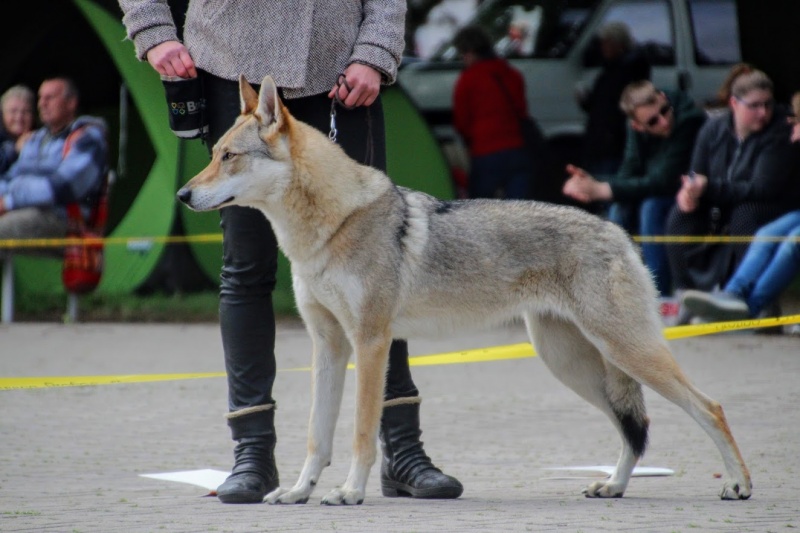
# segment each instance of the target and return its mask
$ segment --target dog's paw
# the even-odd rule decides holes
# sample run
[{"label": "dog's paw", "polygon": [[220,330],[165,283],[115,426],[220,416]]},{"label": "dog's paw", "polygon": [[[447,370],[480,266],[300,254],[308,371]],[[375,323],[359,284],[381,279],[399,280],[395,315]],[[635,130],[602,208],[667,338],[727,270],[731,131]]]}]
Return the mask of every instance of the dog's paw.
[{"label": "dog's paw", "polygon": [[619,498],[623,496],[626,487],[620,484],[612,483],[606,480],[607,481],[598,481],[593,483],[581,491],[588,498]]},{"label": "dog's paw", "polygon": [[309,496],[306,491],[294,489],[291,490],[279,487],[265,496],[263,502],[271,504],[303,504],[307,503]]},{"label": "dog's paw", "polygon": [[364,497],[364,492],[357,490],[345,490],[341,488],[336,488],[330,492],[322,499],[321,504],[324,505],[359,505],[363,503]]},{"label": "dog's paw", "polygon": [[749,484],[746,486],[740,483],[733,481],[729,481],[724,484],[719,497],[723,500],[744,500],[749,499],[752,493],[752,486]]}]

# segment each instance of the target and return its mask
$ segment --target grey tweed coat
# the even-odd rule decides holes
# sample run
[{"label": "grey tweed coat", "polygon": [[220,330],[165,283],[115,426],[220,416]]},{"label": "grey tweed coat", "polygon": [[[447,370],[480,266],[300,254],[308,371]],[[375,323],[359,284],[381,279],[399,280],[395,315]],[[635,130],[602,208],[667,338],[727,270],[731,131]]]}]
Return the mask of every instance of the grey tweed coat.
[{"label": "grey tweed coat", "polygon": [[[267,73],[272,76],[287,98],[302,97],[329,91],[340,73],[353,62],[366,64],[381,72],[385,84],[394,83],[404,46],[405,0],[190,0],[184,30],[184,43],[198,68],[224,79],[235,80],[243,73],[250,83],[259,84]],[[176,27],[166,0],[119,0],[128,37],[133,40],[138,58],[144,60],[149,49],[165,41],[178,40]]]}]

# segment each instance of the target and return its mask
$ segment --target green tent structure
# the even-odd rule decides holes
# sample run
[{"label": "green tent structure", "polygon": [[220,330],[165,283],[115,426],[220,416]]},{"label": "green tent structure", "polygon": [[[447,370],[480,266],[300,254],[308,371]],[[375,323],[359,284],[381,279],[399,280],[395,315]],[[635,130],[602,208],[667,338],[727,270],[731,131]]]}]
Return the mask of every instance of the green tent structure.
[{"label": "green tent structure", "polygon": [[[180,140],[170,132],[163,88],[157,75],[149,65],[136,60],[132,43],[126,39],[119,15],[91,0],[57,2],[64,17],[70,20],[41,31],[43,45],[19,52],[18,61],[8,69],[17,79],[0,76],[0,91],[22,79],[34,88],[46,76],[61,72],[76,79],[81,90],[86,112],[103,116],[109,122],[112,163],[118,177],[112,185],[104,273],[98,292],[110,295],[132,293],[140,290],[163,264],[169,247],[183,246],[192,265],[185,269],[172,265],[173,275],[180,276],[190,271],[203,277],[207,287],[216,285],[221,265],[222,251],[218,212],[196,213],[178,205],[174,193],[209,162],[208,149],[199,141]],[[397,184],[421,190],[445,200],[454,196],[449,169],[439,147],[424,121],[400,88],[393,86],[383,92],[387,129],[388,174]],[[61,261],[56,258],[16,256],[14,260],[15,290],[19,295],[64,294],[60,275]],[[278,310],[291,311],[293,304],[288,262],[281,256],[274,302]],[[45,53],[53,64],[47,72],[34,72],[24,57]],[[78,59],[56,46],[67,47],[80,42],[89,42],[84,46],[91,56]],[[103,64],[109,64],[106,71],[89,67],[85,63]]]}]

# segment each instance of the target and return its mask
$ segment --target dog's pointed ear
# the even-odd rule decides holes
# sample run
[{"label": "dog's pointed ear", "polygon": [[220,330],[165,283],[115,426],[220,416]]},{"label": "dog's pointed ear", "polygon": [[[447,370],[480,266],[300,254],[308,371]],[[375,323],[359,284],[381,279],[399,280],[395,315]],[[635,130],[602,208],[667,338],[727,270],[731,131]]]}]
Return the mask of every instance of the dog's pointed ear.
[{"label": "dog's pointed ear", "polygon": [[242,115],[253,113],[256,109],[258,104],[258,96],[256,92],[250,84],[245,78],[244,75],[240,75],[239,81],[241,112]]},{"label": "dog's pointed ear", "polygon": [[282,119],[281,109],[281,105],[278,94],[278,90],[271,76],[267,75],[263,80],[260,89],[256,114],[260,118],[261,126],[268,126],[274,123],[280,123]]}]

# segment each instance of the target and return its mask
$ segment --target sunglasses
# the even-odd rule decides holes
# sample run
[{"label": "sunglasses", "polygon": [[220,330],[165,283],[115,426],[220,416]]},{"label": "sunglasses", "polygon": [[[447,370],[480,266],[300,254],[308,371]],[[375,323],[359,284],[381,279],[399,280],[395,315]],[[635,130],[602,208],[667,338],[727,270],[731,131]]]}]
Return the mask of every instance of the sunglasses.
[{"label": "sunglasses", "polygon": [[657,125],[661,117],[665,117],[672,109],[672,105],[668,102],[659,109],[657,114],[654,115],[644,122],[646,126],[651,128]]},{"label": "sunglasses", "polygon": [[753,111],[762,108],[766,110],[772,109],[775,103],[774,99],[770,99],[762,102],[748,102],[743,99],[738,97],[733,97],[748,109]]}]

